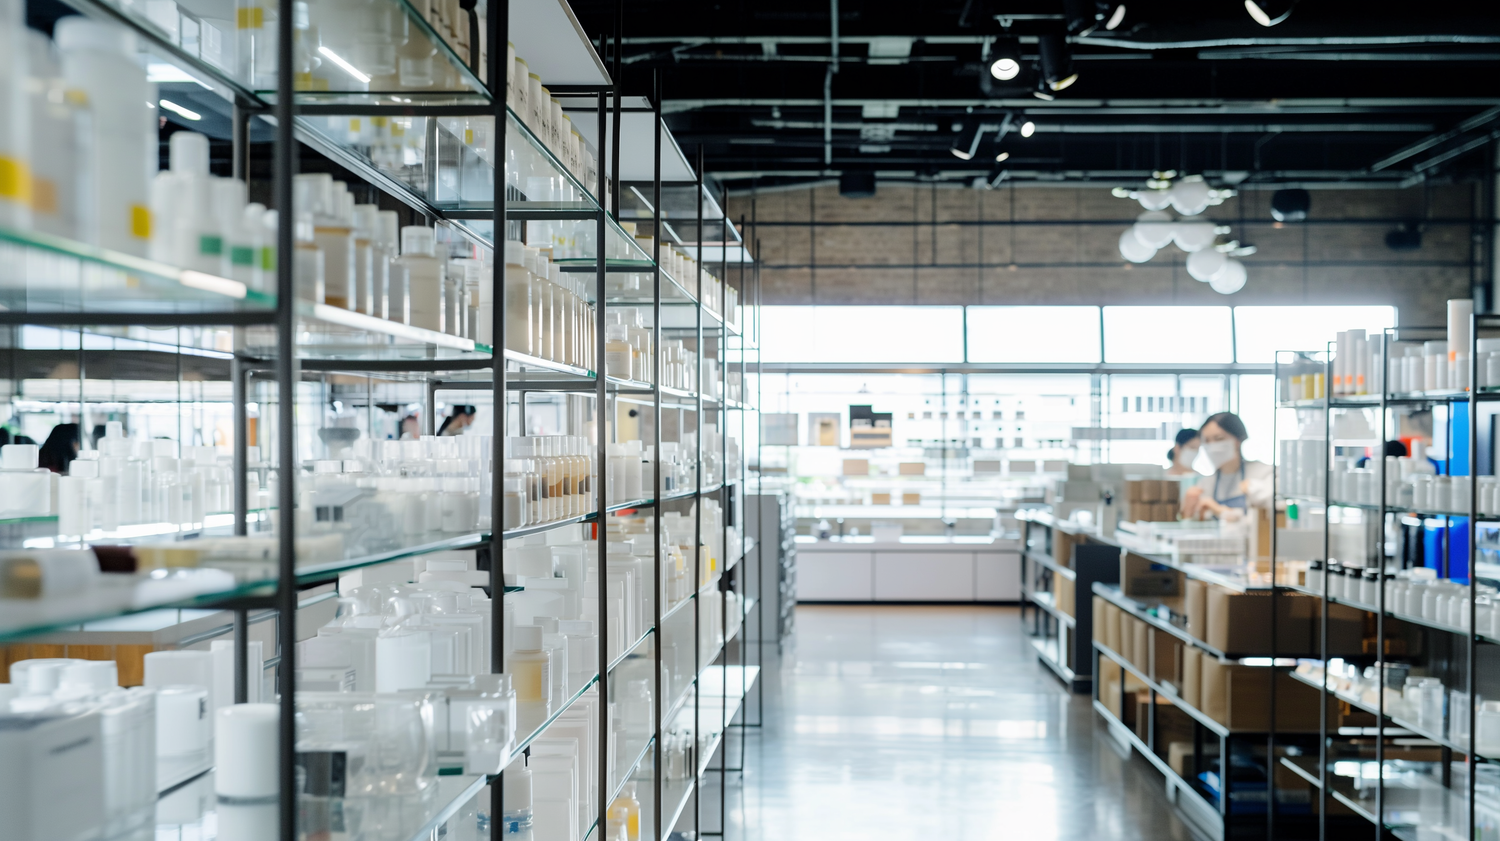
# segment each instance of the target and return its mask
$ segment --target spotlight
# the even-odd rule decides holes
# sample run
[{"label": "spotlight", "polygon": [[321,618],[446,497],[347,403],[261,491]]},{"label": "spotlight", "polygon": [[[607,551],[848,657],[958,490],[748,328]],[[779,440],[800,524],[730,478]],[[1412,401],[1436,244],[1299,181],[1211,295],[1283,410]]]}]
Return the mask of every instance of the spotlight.
[{"label": "spotlight", "polygon": [[1036,127],[1033,121],[1027,120],[1022,123],[1020,129],[1020,133],[1023,138],[1029,138],[1035,133]]},{"label": "spotlight", "polygon": [[1302,189],[1282,189],[1273,193],[1271,204],[1271,214],[1273,219],[1278,222],[1297,222],[1304,221],[1308,215],[1311,200],[1309,191]]},{"label": "spotlight", "polygon": [[1019,43],[1013,39],[1002,39],[996,43],[994,50],[990,56],[992,60],[988,70],[995,80],[1008,81],[1015,79],[1020,73],[1021,69]]},{"label": "spotlight", "polygon": [[1295,6],[1296,0],[1244,0],[1245,8],[1252,18],[1259,24],[1266,27],[1274,26],[1286,20]]},{"label": "spotlight", "polygon": [[970,119],[963,123],[950,151],[956,158],[966,161],[973,159],[978,149],[983,132],[983,128],[976,120]]},{"label": "spotlight", "polygon": [[1008,152],[1002,152],[998,153],[995,159],[997,163],[1006,161],[1010,156]]},{"label": "spotlight", "polygon": [[1064,35],[1054,33],[1040,36],[1038,42],[1040,54],[1041,76],[1047,87],[1052,91],[1062,91],[1078,80],[1078,74],[1073,70],[1071,58]]},{"label": "spotlight", "polygon": [[1123,21],[1126,13],[1126,8],[1125,4],[1121,3],[1116,5],[1110,14],[1105,24],[1105,29],[1111,31],[1115,30]]},{"label": "spotlight", "polygon": [[1114,30],[1122,21],[1125,14],[1124,4],[1107,0],[1064,0],[1064,14],[1068,33],[1082,37],[1090,35],[1102,25],[1108,30]]}]

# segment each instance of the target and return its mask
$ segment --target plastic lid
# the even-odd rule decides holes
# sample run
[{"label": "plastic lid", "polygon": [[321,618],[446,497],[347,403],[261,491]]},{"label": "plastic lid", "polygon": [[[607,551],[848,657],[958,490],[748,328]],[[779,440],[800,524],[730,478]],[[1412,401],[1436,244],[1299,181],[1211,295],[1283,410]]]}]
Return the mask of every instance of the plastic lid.
[{"label": "plastic lid", "polygon": [[536,625],[519,625],[514,628],[515,636],[515,649],[519,651],[528,651],[541,650],[543,629]]},{"label": "plastic lid", "polygon": [[435,234],[433,229],[423,226],[406,226],[401,228],[401,251],[403,255],[412,254],[435,256],[436,251]]},{"label": "plastic lid", "polygon": [[77,696],[101,693],[119,686],[117,663],[111,659],[97,661],[82,661],[69,664],[63,668],[58,687],[59,692]]},{"label": "plastic lid", "polygon": [[541,629],[544,634],[555,634],[559,633],[558,629],[559,621],[557,618],[548,616],[538,616],[534,618],[536,623]]},{"label": "plastic lid", "polygon": [[395,250],[399,244],[400,238],[399,234],[400,226],[399,215],[394,211],[383,210],[377,213],[378,224],[376,230],[376,240],[388,249]]},{"label": "plastic lid", "polygon": [[355,204],[353,208],[353,220],[356,236],[361,239],[374,240],[378,238],[380,226],[379,207],[373,204]]},{"label": "plastic lid", "polygon": [[60,51],[101,52],[112,52],[134,60],[137,52],[135,34],[123,26],[96,21],[80,16],[73,15],[60,19],[54,27],[54,38]]},{"label": "plastic lid", "polygon": [[91,478],[97,478],[99,471],[99,465],[97,460],[77,458],[69,464],[68,475],[72,477]]},{"label": "plastic lid", "polygon": [[526,252],[524,244],[518,241],[507,240],[505,244],[505,250],[504,255],[506,264],[525,267]]},{"label": "plastic lid", "polygon": [[32,444],[11,444],[0,447],[0,469],[13,470],[33,470],[38,468],[39,446]]},{"label": "plastic lid", "polygon": [[210,155],[208,138],[200,133],[188,131],[177,131],[169,138],[169,165],[171,173],[181,175],[195,175],[207,178],[210,174],[209,167]]}]

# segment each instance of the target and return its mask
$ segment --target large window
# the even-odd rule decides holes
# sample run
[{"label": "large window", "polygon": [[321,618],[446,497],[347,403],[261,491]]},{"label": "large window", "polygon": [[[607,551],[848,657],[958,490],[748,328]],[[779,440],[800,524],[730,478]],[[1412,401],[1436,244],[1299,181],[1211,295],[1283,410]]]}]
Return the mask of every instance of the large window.
[{"label": "large window", "polygon": [[1278,350],[1322,350],[1341,330],[1364,329],[1374,336],[1397,323],[1397,309],[1390,306],[822,306],[765,306],[761,331],[764,362],[913,364],[970,363],[1070,363],[1183,364],[1272,363]]},{"label": "large window", "polygon": [[1362,329],[1377,336],[1384,328],[1396,326],[1396,308],[1389,306],[1242,306],[1234,308],[1236,352],[1236,362],[1274,363],[1276,352],[1282,350],[1311,351],[1324,350],[1340,331]]},{"label": "large window", "polygon": [[1100,361],[1100,308],[1083,306],[1069,307],[1029,306],[1000,307],[976,306],[967,308],[968,362],[1040,363],[1094,363]]},{"label": "large window", "polygon": [[778,306],[764,308],[762,335],[764,362],[885,363],[955,363],[964,361],[964,314],[961,306]]},{"label": "large window", "polygon": [[1104,360],[1111,363],[1229,363],[1233,361],[1233,344],[1231,340],[1231,316],[1229,307],[1147,306],[1105,306],[1103,310],[1104,340]]}]

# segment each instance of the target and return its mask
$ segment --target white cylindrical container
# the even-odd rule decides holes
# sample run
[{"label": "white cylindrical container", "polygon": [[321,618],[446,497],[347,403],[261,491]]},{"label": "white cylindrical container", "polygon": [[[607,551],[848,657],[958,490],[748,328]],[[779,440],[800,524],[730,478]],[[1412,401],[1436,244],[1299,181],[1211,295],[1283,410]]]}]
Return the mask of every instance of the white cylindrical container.
[{"label": "white cylindrical container", "polygon": [[238,704],[225,707],[218,712],[215,731],[215,790],[220,797],[241,800],[255,800],[278,797],[279,788],[279,707],[274,704]]},{"label": "white cylindrical container", "polygon": [[1463,355],[1466,363],[1470,350],[1472,337],[1470,323],[1473,312],[1473,299],[1449,299],[1447,303],[1447,356],[1449,372],[1448,388],[1460,388],[1458,377],[1468,378],[1466,369],[1461,375],[1458,369],[1458,356]]}]

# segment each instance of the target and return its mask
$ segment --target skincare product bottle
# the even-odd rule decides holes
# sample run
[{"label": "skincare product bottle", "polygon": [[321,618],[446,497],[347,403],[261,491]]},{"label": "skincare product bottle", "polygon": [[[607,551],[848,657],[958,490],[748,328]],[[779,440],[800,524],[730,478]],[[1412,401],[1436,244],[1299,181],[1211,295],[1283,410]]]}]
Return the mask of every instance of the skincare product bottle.
[{"label": "skincare product bottle", "polygon": [[410,325],[436,331],[442,330],[442,293],[444,274],[443,260],[437,259],[433,229],[422,226],[409,226],[401,228],[402,254],[395,262],[405,268],[408,279]]}]

